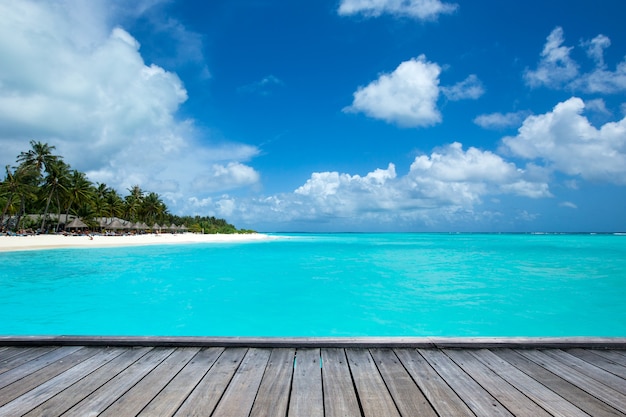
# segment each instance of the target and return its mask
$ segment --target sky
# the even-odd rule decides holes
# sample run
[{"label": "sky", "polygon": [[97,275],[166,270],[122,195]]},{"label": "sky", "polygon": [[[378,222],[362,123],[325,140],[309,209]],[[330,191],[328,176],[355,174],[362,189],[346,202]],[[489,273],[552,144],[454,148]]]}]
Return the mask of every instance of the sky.
[{"label": "sky", "polygon": [[597,232],[626,231],[626,29],[624,0],[524,0],[327,0],[305,1],[269,0],[41,0],[0,0],[0,164],[15,166],[15,157],[34,140],[51,144],[70,166],[86,173],[91,182],[107,184],[125,196],[133,185],[160,195],[173,214],[223,217],[240,228],[269,232]]}]

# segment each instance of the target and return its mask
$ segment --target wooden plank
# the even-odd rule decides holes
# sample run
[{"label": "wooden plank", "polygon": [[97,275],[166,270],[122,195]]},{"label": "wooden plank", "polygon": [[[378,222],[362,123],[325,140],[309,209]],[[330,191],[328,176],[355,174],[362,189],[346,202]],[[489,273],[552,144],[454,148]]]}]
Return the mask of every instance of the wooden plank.
[{"label": "wooden plank", "polygon": [[35,372],[75,352],[82,348],[78,346],[74,346],[72,347],[63,347],[49,351],[46,353],[7,371],[0,375],[0,388],[3,388],[26,376]]},{"label": "wooden plank", "polygon": [[[38,407],[45,402],[75,383],[101,366],[122,353],[122,349],[99,349],[87,348],[77,352],[88,351],[100,351],[96,354],[92,355],[64,372],[38,385],[33,389],[18,397],[4,406],[0,408],[0,416],[5,415],[22,415]],[[22,380],[17,382],[21,384]]]},{"label": "wooden plank", "polygon": [[590,415],[596,417],[607,417],[624,416],[623,414],[591,395],[521,355],[510,349],[497,350],[497,355],[522,371],[530,377],[536,380],[563,398]]},{"label": "wooden plank", "polygon": [[601,356],[615,363],[626,367],[626,355],[621,354],[619,351],[613,350],[585,349],[599,356]]},{"label": "wooden plank", "polygon": [[23,347],[14,347],[2,346],[0,353],[0,367],[6,361],[11,358],[17,355],[22,355],[31,350],[35,348]]},{"label": "wooden plank", "polygon": [[198,352],[200,348],[177,348],[175,351],[153,369],[141,380],[109,406],[100,416],[105,417],[114,417],[122,415],[135,415],[139,413]]},{"label": "wooden plank", "polygon": [[470,416],[475,415],[441,377],[416,350],[398,349],[394,349],[396,354],[413,379],[430,403],[435,409],[440,416]]},{"label": "wooden plank", "polygon": [[392,350],[388,349],[372,349],[370,352],[385,383],[401,415],[405,417],[415,416],[432,417],[437,417],[436,413],[424,395],[417,386]]},{"label": "wooden plank", "polygon": [[346,356],[345,350],[338,348],[328,348],[321,351],[322,359],[322,372],[324,405],[325,417],[361,417],[360,409]]},{"label": "wooden plank", "polygon": [[293,417],[307,416],[314,417],[320,417],[324,416],[322,385],[322,376],[320,360],[320,349],[299,349],[296,353],[296,358],[292,384],[292,389],[288,412],[288,416]]},{"label": "wooden plank", "polygon": [[622,365],[611,360],[603,356],[597,354],[590,350],[586,349],[571,349],[566,351],[568,353],[576,357],[581,359],[622,378],[626,380],[626,366]]},{"label": "wooden plank", "polygon": [[92,356],[98,352],[98,348],[82,348],[54,362],[49,365],[29,374],[17,381],[0,389],[0,405],[3,405],[44,383]]},{"label": "wooden plank", "polygon": [[622,393],[622,394],[626,393],[626,380],[591,363],[565,352],[558,350],[551,350],[547,351],[543,351],[543,353],[555,359],[576,370],[582,374],[594,379]]},{"label": "wooden plank", "polygon": [[200,381],[211,368],[220,355],[224,352],[224,348],[203,348],[174,378],[137,416],[161,417],[172,416]]},{"label": "wooden plank", "polygon": [[139,381],[154,368],[172,353],[172,349],[166,349],[154,348],[140,359],[114,377],[65,413],[63,417],[81,417],[91,415],[98,415],[102,412]]},{"label": "wooden plank", "polygon": [[587,376],[546,354],[537,350],[518,352],[531,360],[563,378],[620,411],[626,414],[626,395],[621,393],[610,387]]},{"label": "wooden plank", "polygon": [[399,412],[368,350],[362,349],[349,349],[346,353],[356,389],[361,408],[365,417],[372,416],[400,416]]},{"label": "wooden plank", "polygon": [[463,350],[445,350],[444,353],[449,357],[467,373],[472,378],[493,396],[513,414],[517,417],[550,417],[549,413],[532,401],[525,395],[502,378],[478,360],[467,351]]},{"label": "wooden plank", "polygon": [[282,348],[280,349],[273,349],[255,401],[251,412],[250,417],[261,417],[286,416],[287,412],[295,359],[295,349],[289,348]]},{"label": "wooden plank", "polygon": [[491,351],[484,349],[470,351],[470,353],[509,383],[529,397],[529,398],[556,417],[570,417],[587,416],[589,415],[544,386],[542,383],[530,377],[523,372]]},{"label": "wooden plank", "polygon": [[[88,396],[148,352],[149,348],[118,348],[110,351],[103,349],[98,355],[91,358],[71,370],[75,379],[79,379],[84,372],[86,376],[58,393],[51,389],[49,394],[54,394],[50,398],[29,412],[23,417],[31,417],[54,416],[60,415]],[[51,380],[47,383],[56,388],[64,388],[65,384],[61,381]],[[68,383],[71,382],[69,371],[61,376],[68,378]],[[110,360],[109,356],[114,357],[116,352],[122,353]],[[40,388],[44,388],[43,384]]]},{"label": "wooden plank", "polygon": [[36,347],[34,348],[11,348],[10,354],[7,354],[0,363],[0,375],[14,368],[32,360],[46,353],[48,353],[59,348],[55,347]]},{"label": "wooden plank", "polygon": [[247,348],[228,348],[223,353],[190,394],[174,415],[182,417],[207,416],[211,414],[225,390],[233,375],[243,359],[247,351]]},{"label": "wooden plank", "polygon": [[481,416],[493,416],[512,417],[512,414],[505,408],[492,396],[466,373],[462,369],[440,350],[434,350],[417,350],[430,364],[475,414]]},{"label": "wooden plank", "polygon": [[250,413],[265,371],[271,352],[269,349],[252,348],[248,352],[235,374],[212,415],[214,417],[248,417]]}]

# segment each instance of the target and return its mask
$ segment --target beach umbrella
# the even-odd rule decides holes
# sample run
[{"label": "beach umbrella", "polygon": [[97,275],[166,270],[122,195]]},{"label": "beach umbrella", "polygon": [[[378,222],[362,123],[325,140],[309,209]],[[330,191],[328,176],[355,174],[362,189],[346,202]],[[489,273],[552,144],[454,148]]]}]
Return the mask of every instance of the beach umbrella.
[{"label": "beach umbrella", "polygon": [[76,216],[67,226],[66,224],[66,229],[81,229],[89,227],[77,217]]},{"label": "beach umbrella", "polygon": [[155,231],[160,230],[161,228],[161,226],[157,223],[156,223],[152,226],[152,230]]}]

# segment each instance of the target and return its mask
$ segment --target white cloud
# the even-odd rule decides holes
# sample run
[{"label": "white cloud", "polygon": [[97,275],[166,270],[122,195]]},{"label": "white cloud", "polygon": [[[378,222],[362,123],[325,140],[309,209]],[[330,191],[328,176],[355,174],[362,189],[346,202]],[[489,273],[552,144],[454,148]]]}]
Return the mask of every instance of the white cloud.
[{"label": "white cloud", "polygon": [[536,70],[527,70],[525,74],[526,82],[532,87],[536,87],[544,85],[550,87],[559,87],[573,79],[578,75],[578,65],[571,59],[570,54],[572,47],[567,47],[562,45],[564,41],[563,28],[557,27],[549,35],[541,55],[541,59]]},{"label": "white cloud", "polygon": [[[28,150],[28,140],[36,139],[56,146],[58,152],[75,168],[87,172],[92,181],[105,182],[123,192],[132,184],[139,184],[145,189],[163,194],[172,201],[184,201],[191,197],[204,198],[210,191],[252,185],[259,175],[243,163],[259,153],[255,147],[230,143],[205,145],[200,142],[193,120],[179,120],[176,116],[179,107],[187,98],[187,92],[178,76],[156,65],[147,65],[139,52],[139,42],[123,28],[109,26],[116,8],[103,1],[92,1],[87,8],[82,2],[72,0],[47,2],[26,0],[18,2],[0,3],[0,87],[0,139],[3,143],[2,164],[12,164],[20,151]],[[195,175],[204,175],[207,166],[216,167],[208,171],[216,183],[188,181]]]},{"label": "white cloud", "polygon": [[430,154],[416,157],[407,174],[399,176],[393,163],[384,169],[376,169],[363,176],[337,172],[316,172],[302,185],[293,192],[263,198],[249,199],[235,199],[228,197],[229,204],[215,209],[217,214],[229,216],[242,224],[262,224],[265,219],[272,219],[273,225],[282,223],[299,224],[310,222],[318,229],[327,223],[329,228],[339,225],[372,230],[396,227],[400,224],[413,223],[425,225],[449,224],[460,220],[475,221],[486,221],[500,215],[488,210],[477,210],[484,198],[507,195],[535,198],[551,197],[548,185],[535,168],[520,169],[494,153],[471,147],[465,151],[460,143],[452,143]]},{"label": "white cloud", "polygon": [[210,169],[199,173],[196,176],[192,181],[194,189],[209,192],[223,191],[248,185],[253,185],[259,182],[260,178],[258,173],[252,168],[243,164],[236,162],[231,162],[226,165],[216,164],[212,165]]},{"label": "white cloud", "polygon": [[477,99],[484,94],[484,88],[481,82],[476,75],[472,74],[463,81],[458,83],[451,87],[442,87],[441,89],[443,94],[451,101],[456,101],[466,99]]},{"label": "white cloud", "polygon": [[605,68],[604,57],[604,50],[609,47],[611,43],[609,38],[603,35],[598,35],[594,39],[582,43],[582,46],[587,48],[587,53],[589,57],[593,59],[596,63],[597,67],[601,68]]},{"label": "white cloud", "polygon": [[455,4],[441,2],[440,0],[342,0],[338,11],[340,15],[344,15],[363,14],[367,16],[379,16],[383,14],[389,14],[414,18],[424,20],[432,20],[437,19],[438,15],[451,13],[457,9],[457,5]]},{"label": "white cloud", "polygon": [[530,87],[544,86],[557,89],[563,88],[588,93],[596,93],[611,94],[626,91],[626,59],[617,64],[615,71],[608,71],[604,59],[604,50],[610,46],[610,39],[603,35],[599,35],[589,41],[582,41],[581,46],[586,49],[587,55],[595,62],[595,69],[584,74],[579,71],[580,65],[571,58],[570,54],[573,48],[564,46],[564,35],[562,27],[556,27],[548,37],[536,70],[526,70],[524,77]]},{"label": "white cloud", "polygon": [[547,184],[543,182],[538,182],[527,179],[523,170],[516,167],[513,163],[507,162],[499,156],[489,151],[484,151],[471,147],[465,152],[461,144],[456,142],[429,156],[425,155],[417,157],[411,166],[410,172],[407,177],[412,186],[412,190],[418,190],[425,196],[443,202],[449,202],[465,206],[481,202],[482,195],[493,194],[510,193],[532,198],[546,197],[550,196]]},{"label": "white cloud", "polygon": [[362,112],[371,117],[384,120],[390,123],[396,123],[401,126],[410,127],[428,126],[441,122],[441,116],[436,104],[439,94],[439,76],[441,69],[439,65],[427,61],[424,54],[416,58],[403,62],[390,74],[383,74],[376,80],[364,87],[360,87],[354,94],[353,104],[343,110],[347,112]]},{"label": "white cloud", "polygon": [[577,205],[571,202],[567,201],[559,203],[559,206],[573,209],[577,209],[578,208]]},{"label": "white cloud", "polygon": [[474,119],[474,123],[486,129],[500,129],[519,126],[524,119],[524,118],[528,116],[528,111],[517,111],[519,112],[501,113],[495,113],[479,115]]},{"label": "white cloud", "polygon": [[528,117],[519,129],[517,136],[504,138],[503,142],[506,149],[513,154],[522,158],[543,160],[549,168],[574,176],[580,176],[584,179],[602,181],[618,184],[626,184],[626,118],[616,122],[606,123],[597,130],[582,113],[586,104],[579,98],[574,97],[556,105],[552,111],[545,114]]}]

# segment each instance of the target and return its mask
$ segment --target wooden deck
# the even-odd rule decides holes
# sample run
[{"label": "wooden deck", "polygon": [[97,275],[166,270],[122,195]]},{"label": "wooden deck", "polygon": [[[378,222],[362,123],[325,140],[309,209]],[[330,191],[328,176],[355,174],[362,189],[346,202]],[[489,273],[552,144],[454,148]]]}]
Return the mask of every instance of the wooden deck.
[{"label": "wooden deck", "polygon": [[140,346],[97,346],[93,343],[45,345],[34,343],[6,343],[0,346],[0,416],[275,416],[533,416],[626,416],[626,351],[622,345],[603,350],[594,344],[522,345],[518,343],[425,345],[412,347],[407,343],[356,343],[346,346],[311,342],[271,347],[261,343],[237,344],[213,343],[221,346],[157,343]]}]

